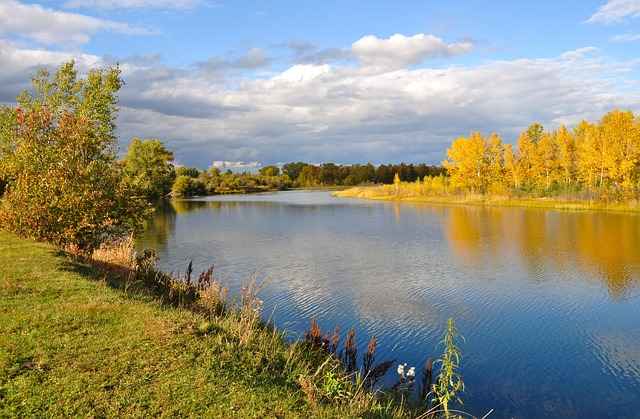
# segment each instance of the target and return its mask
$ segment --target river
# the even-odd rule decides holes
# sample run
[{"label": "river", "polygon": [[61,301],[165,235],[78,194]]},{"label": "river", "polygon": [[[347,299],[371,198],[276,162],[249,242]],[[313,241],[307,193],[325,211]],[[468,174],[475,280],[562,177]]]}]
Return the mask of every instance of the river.
[{"label": "river", "polygon": [[159,209],[137,246],[157,249],[162,270],[183,272],[191,259],[197,272],[214,264],[216,275],[234,292],[253,276],[264,282],[261,296],[264,300],[264,315],[295,338],[300,336],[314,317],[323,329],[355,328],[362,349],[370,335],[378,337],[378,360],[392,359],[419,368],[428,357],[436,357],[442,349],[437,346],[448,318],[453,317],[462,335],[462,372],[465,383],[464,409],[480,416],[494,408],[491,418],[513,417],[522,418],[635,418],[640,417],[640,215],[597,212],[569,212],[523,208],[455,206],[384,202],[334,198],[327,191],[293,191],[268,194],[223,196],[176,202]]}]

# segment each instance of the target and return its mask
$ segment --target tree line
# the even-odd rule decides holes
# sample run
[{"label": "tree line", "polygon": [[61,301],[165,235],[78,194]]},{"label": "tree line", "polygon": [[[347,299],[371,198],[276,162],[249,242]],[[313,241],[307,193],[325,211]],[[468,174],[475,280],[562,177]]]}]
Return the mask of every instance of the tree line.
[{"label": "tree line", "polygon": [[392,183],[396,174],[404,181],[410,182],[429,176],[435,176],[445,172],[442,167],[419,164],[374,165],[370,164],[341,165],[330,163],[316,165],[302,162],[292,162],[280,166],[271,165],[260,168],[256,173],[249,172],[235,173],[229,170],[223,172],[217,167],[213,166],[205,170],[193,167],[173,167],[173,154],[157,139],[143,139],[134,138],[131,143],[125,156],[121,162],[127,180],[134,187],[142,191],[147,198],[153,200],[168,196],[183,197],[235,193],[246,193],[288,189],[294,187],[313,187],[370,184],[375,183]]},{"label": "tree line", "polygon": [[539,196],[575,193],[588,198],[605,199],[629,199],[638,197],[640,189],[640,118],[630,111],[613,110],[596,122],[581,121],[573,130],[563,126],[549,132],[538,123],[534,123],[518,136],[516,148],[503,142],[500,136],[494,133],[486,137],[476,131],[467,137],[461,137],[454,140],[447,152],[447,158],[443,163],[449,176],[449,184],[452,188],[475,193],[490,194],[518,193]]},{"label": "tree line", "polygon": [[326,163],[317,165],[301,162],[292,162],[279,167],[274,165],[266,166],[259,169],[258,173],[245,172],[241,173],[234,173],[229,170],[223,173],[216,166],[204,171],[194,168],[188,168],[180,167],[176,169],[176,177],[172,190],[172,195],[178,197],[182,196],[205,195],[245,192],[257,192],[267,190],[280,190],[296,187],[313,187],[353,185],[376,183],[391,183],[396,173],[405,181],[414,181],[425,176],[434,176],[444,172],[444,168],[422,164],[415,165],[411,164],[383,165],[376,166],[369,164],[340,165],[332,163]]}]

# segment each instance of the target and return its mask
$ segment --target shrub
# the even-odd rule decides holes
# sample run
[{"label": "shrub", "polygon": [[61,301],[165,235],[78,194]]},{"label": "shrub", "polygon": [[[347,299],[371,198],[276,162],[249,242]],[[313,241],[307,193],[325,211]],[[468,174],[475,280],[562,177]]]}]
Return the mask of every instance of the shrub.
[{"label": "shrub", "polygon": [[194,196],[199,195],[203,195],[206,193],[204,185],[199,179],[195,179],[189,176],[183,175],[179,175],[176,179],[172,187],[171,194],[174,197],[180,198]]},{"label": "shrub", "polygon": [[114,134],[117,98],[116,94],[122,84],[117,68],[90,71],[86,79],[78,79],[73,62],[62,65],[52,79],[46,71],[41,71],[33,82],[34,94],[24,93],[18,98],[19,106],[14,113],[15,123],[2,131],[3,157],[0,163],[0,177],[7,181],[6,191],[0,203],[0,225],[20,235],[48,241],[61,246],[72,246],[83,252],[89,251],[99,246],[103,241],[124,236],[139,227],[146,214],[146,202],[133,198],[134,193],[122,180],[122,171],[115,159],[116,139]]}]

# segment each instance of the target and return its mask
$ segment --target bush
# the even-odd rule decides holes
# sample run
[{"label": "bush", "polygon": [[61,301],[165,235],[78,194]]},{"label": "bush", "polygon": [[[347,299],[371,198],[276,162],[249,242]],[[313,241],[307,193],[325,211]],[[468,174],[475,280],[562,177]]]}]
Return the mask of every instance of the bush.
[{"label": "bush", "polygon": [[116,94],[122,84],[118,69],[92,70],[85,79],[77,79],[74,62],[62,65],[52,79],[46,71],[41,71],[33,82],[34,94],[23,93],[18,99],[20,105],[12,114],[15,118],[9,129],[1,130],[0,143],[4,145],[0,167],[0,177],[7,182],[6,191],[0,202],[0,226],[20,235],[48,241],[61,246],[73,246],[82,252],[91,251],[104,241],[123,236],[139,227],[147,212],[146,201],[133,198],[134,193],[123,181],[122,171],[116,161],[116,139],[114,134],[117,98]]},{"label": "bush", "polygon": [[171,193],[173,197],[180,198],[189,197],[199,195],[205,195],[206,193],[205,186],[199,179],[195,179],[189,176],[185,175],[179,175],[176,179],[172,187]]}]

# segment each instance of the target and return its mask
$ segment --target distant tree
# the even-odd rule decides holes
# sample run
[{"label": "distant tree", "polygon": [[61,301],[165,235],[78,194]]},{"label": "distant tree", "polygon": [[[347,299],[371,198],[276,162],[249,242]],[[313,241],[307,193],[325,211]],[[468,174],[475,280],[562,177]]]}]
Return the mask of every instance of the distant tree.
[{"label": "distant tree", "polygon": [[268,166],[265,166],[259,170],[260,175],[265,176],[279,176],[280,174],[280,168],[276,166],[272,165]]},{"label": "distant tree", "polygon": [[148,139],[142,140],[138,138],[134,138],[130,144],[126,155],[123,161],[125,175],[128,182],[150,200],[156,200],[168,195],[176,175],[173,165],[171,163],[173,160],[173,154],[165,148],[161,141],[156,139]]},{"label": "distant tree", "polygon": [[[194,167],[190,167],[180,166],[175,169],[176,176],[186,176],[194,178],[197,178],[200,174],[201,173],[199,169]],[[219,169],[215,168],[212,168],[217,171],[217,172],[219,176]]]},{"label": "distant tree", "polygon": [[294,182],[298,181],[298,179],[304,167],[308,166],[308,164],[303,162],[291,162],[293,163],[288,163],[284,165],[282,169],[283,173],[288,175],[290,179]]},{"label": "distant tree", "polygon": [[171,195],[176,198],[183,198],[201,195],[206,195],[206,188],[204,184],[198,179],[189,176],[183,175],[179,175],[175,180],[172,187]]},{"label": "distant tree", "polygon": [[116,161],[115,121],[117,108],[117,93],[122,84],[118,67],[90,71],[85,79],[79,79],[73,61],[61,66],[53,76],[43,69],[33,80],[33,93],[25,92],[18,97],[19,106],[13,113],[16,120],[3,123],[2,143],[6,142],[0,164],[0,177],[7,180],[7,189],[0,203],[0,226],[21,235],[49,241],[62,246],[72,245],[83,251],[90,251],[105,240],[126,234],[140,226],[147,213],[146,201],[137,198],[123,178],[122,170]]}]

